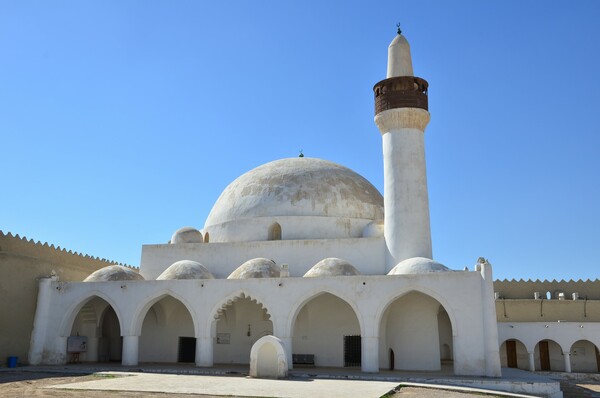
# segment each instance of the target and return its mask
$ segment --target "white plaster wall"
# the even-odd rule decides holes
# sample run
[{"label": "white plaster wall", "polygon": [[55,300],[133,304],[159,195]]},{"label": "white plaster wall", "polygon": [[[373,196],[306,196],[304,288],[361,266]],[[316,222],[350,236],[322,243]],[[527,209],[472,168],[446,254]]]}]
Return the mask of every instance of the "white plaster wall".
[{"label": "white plaster wall", "polygon": [[[230,340],[229,344],[217,344],[216,338],[214,341],[214,362],[224,364],[248,364],[250,360],[250,352],[253,344],[262,337],[273,333],[273,325],[263,308],[248,298],[244,298],[236,301],[226,308],[217,322],[216,327],[216,333],[226,333],[230,335]],[[248,336],[248,327],[250,324],[250,336]]]},{"label": "white plaster wall", "polygon": [[385,245],[382,237],[368,238],[305,240],[262,241],[258,242],[181,244],[143,245],[140,272],[146,280],[155,279],[167,268],[176,261],[183,260],[192,260],[201,263],[217,278],[225,278],[243,263],[252,258],[263,257],[274,260],[278,264],[289,264],[290,276],[302,276],[320,260],[330,257],[337,257],[348,261],[364,274],[375,275],[385,275]]},{"label": "white plaster wall", "polygon": [[195,337],[193,324],[191,316],[186,308],[182,303],[175,299],[167,296],[153,305],[145,316],[139,340],[139,362],[152,362],[173,363],[178,361],[179,337]]},{"label": "white plaster wall", "polygon": [[[395,364],[394,368],[398,370],[419,370],[432,371],[441,369],[438,317],[440,303],[424,294],[412,292],[396,300],[387,310],[383,320],[381,331],[385,330],[385,337],[380,337],[380,342],[384,352],[389,353],[389,349],[394,350]],[[380,367],[385,367],[386,363],[380,357]]]},{"label": "white plaster wall", "polygon": [[210,242],[219,242],[223,243],[230,242],[263,241],[268,240],[268,231],[270,226],[276,222],[280,224],[282,229],[282,240],[311,239],[331,239],[358,238],[362,236],[363,229],[374,220],[339,217],[299,216],[277,216],[275,217],[261,217],[241,219],[207,227],[201,232],[209,232]]},{"label": "white plaster wall", "polygon": [[344,367],[343,338],[347,335],[360,335],[360,325],[352,307],[338,297],[326,293],[313,299],[304,305],[298,314],[294,327],[292,345],[294,354],[315,354],[315,366]]}]

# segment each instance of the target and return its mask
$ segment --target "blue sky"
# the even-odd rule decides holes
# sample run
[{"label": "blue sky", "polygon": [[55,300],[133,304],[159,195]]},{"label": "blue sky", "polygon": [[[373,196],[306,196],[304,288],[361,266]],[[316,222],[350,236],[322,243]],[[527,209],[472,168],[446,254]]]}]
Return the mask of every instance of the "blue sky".
[{"label": "blue sky", "polygon": [[399,20],[411,45],[415,74],[428,80],[431,120],[425,134],[434,257],[452,268],[471,267],[479,255],[491,259],[496,278],[598,278],[597,252],[600,235],[599,139],[600,89],[600,1],[463,1],[299,2],[101,1],[5,1],[0,2],[0,157],[4,169],[0,190],[0,229],[89,254],[138,266],[142,244],[166,243],[177,228],[190,225],[201,228],[216,199],[228,183],[250,169],[274,159],[297,156],[299,152],[340,163],[363,175],[383,191],[381,139],[373,120],[372,85],[385,78],[387,49]]}]

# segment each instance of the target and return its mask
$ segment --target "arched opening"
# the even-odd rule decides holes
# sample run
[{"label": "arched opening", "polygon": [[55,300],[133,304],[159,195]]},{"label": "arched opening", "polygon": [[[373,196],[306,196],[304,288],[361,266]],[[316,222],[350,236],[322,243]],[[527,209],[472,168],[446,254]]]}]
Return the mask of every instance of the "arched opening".
[{"label": "arched opening", "polygon": [[[449,315],[441,304],[433,298],[420,292],[410,292],[391,302],[384,312],[380,324],[379,348],[380,368],[384,369],[438,371],[442,369],[451,372],[453,368],[453,339],[452,326]],[[393,352],[393,356],[388,353]],[[393,359],[394,363],[389,363]]]},{"label": "arched opening", "polygon": [[298,358],[305,358],[301,362],[314,362],[315,366],[348,367],[361,366],[361,354],[360,325],[357,317],[352,307],[345,301],[331,293],[323,293],[313,298],[304,304],[297,313],[293,326],[292,351],[292,358],[296,359],[298,366],[304,363],[298,363]]},{"label": "arched opening", "polygon": [[275,222],[269,227],[268,234],[268,240],[272,241],[275,240],[281,240],[282,238],[282,231],[281,227],[279,223]]},{"label": "arched opening", "polygon": [[595,373],[600,371],[600,357],[598,347],[593,343],[587,340],[579,340],[572,345],[570,350],[571,354],[571,364],[572,372],[589,373]]},{"label": "arched opening", "polygon": [[95,296],[87,301],[81,308],[75,317],[71,330],[70,335],[67,340],[67,357],[69,362],[109,362],[121,360],[122,340],[119,320],[112,306],[102,298]]},{"label": "arched opening", "polygon": [[535,370],[542,371],[565,371],[564,354],[563,356],[562,350],[559,344],[552,340],[542,340],[536,344],[534,354]]},{"label": "arched opening", "polygon": [[214,355],[214,364],[249,364],[250,360],[250,352],[253,344],[262,337],[273,334],[273,326],[270,316],[265,308],[255,300],[246,296],[233,298],[230,303],[222,308],[219,312],[219,316],[216,322],[213,356]]},{"label": "arched opening", "polygon": [[204,243],[209,243],[209,234],[207,231],[204,235]]},{"label": "arched opening", "polygon": [[527,350],[525,345],[520,341],[516,339],[509,339],[502,343],[500,347],[500,359],[502,367],[516,368],[524,370],[529,370],[529,359]]},{"label": "arched opening", "polygon": [[196,343],[193,321],[189,311],[181,301],[167,295],[152,305],[148,310],[143,320],[139,342],[139,362],[169,363],[184,362],[195,363]]}]

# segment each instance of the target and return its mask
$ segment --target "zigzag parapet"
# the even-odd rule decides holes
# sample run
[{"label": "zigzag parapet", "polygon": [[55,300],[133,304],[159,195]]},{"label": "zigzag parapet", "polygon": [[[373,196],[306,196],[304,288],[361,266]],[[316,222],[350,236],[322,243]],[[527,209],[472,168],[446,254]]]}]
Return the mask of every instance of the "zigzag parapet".
[{"label": "zigzag parapet", "polygon": [[5,233],[0,229],[0,253],[8,253],[23,256],[43,259],[58,265],[75,262],[80,263],[89,263],[92,269],[112,265],[120,265],[137,270],[138,268],[130,265],[121,263],[103,258],[95,257],[75,251],[65,249],[46,242],[35,241],[24,236],[22,238],[19,234],[13,235],[9,232]]},{"label": "zigzag parapet", "polygon": [[565,299],[572,299],[574,293],[578,293],[579,299],[596,300],[600,300],[600,279],[590,280],[562,280],[558,281],[555,279],[551,281],[547,280],[518,280],[520,281],[504,279],[494,281],[494,289],[503,299],[533,299],[536,292],[540,293],[541,297],[546,298],[548,291],[552,299],[556,299],[559,293],[564,293]]}]

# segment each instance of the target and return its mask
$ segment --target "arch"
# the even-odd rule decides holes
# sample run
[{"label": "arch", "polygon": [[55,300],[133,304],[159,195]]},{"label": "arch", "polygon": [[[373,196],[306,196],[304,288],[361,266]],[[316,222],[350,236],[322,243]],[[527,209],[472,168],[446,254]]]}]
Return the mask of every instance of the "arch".
[{"label": "arch", "polygon": [[208,230],[206,233],[205,231],[204,238],[204,243],[209,243],[210,238]]},{"label": "arch", "polygon": [[[390,348],[394,351],[394,369],[413,371],[439,371],[447,367],[454,368],[454,356],[452,352],[455,345],[455,334],[452,328],[451,318],[442,303],[430,295],[415,290],[410,290],[386,304],[382,313],[377,320],[379,360],[379,368],[387,368],[388,362],[385,357]],[[444,343],[447,347],[448,356],[442,357]]]},{"label": "arch", "polygon": [[361,366],[362,340],[363,332],[360,314],[350,301],[333,292],[321,291],[304,298],[290,313],[293,314],[291,318],[290,332],[292,353],[314,355],[314,362],[316,366]]},{"label": "arch", "polygon": [[75,299],[73,304],[68,308],[60,324],[59,333],[61,337],[69,337],[75,318],[83,306],[96,297],[104,300],[112,307],[116,314],[118,319],[121,332],[123,335],[124,327],[123,317],[119,308],[114,300],[100,291],[95,290],[87,293],[81,298],[79,300]]},{"label": "arch", "polygon": [[268,239],[269,241],[280,240],[282,239],[282,229],[280,224],[276,222],[275,222],[269,226],[268,235]]},{"label": "arch", "polygon": [[454,337],[458,336],[459,326],[453,311],[451,311],[451,307],[445,298],[434,291],[420,286],[416,287],[412,286],[408,290],[396,294],[389,299],[384,301],[384,305],[377,310],[375,320],[378,329],[383,316],[386,312],[390,305],[400,298],[412,292],[415,292],[423,294],[432,298],[439,302],[448,315],[452,329],[452,336]]},{"label": "arch", "polygon": [[306,293],[304,296],[300,297],[299,302],[293,306],[290,311],[290,315],[286,322],[286,331],[288,336],[293,336],[293,329],[295,321],[300,311],[304,306],[305,304],[323,294],[329,293],[347,303],[353,310],[358,320],[360,328],[361,335],[365,335],[364,323],[357,304],[347,296],[338,291],[329,288],[325,289],[319,289],[319,290]]},{"label": "arch", "polygon": [[141,333],[143,322],[149,309],[155,304],[167,296],[169,296],[181,302],[190,314],[193,323],[195,336],[198,336],[199,324],[196,312],[192,310],[193,308],[189,302],[182,296],[175,293],[171,290],[167,288],[160,291],[151,296],[145,301],[139,304],[133,315],[131,327],[133,334],[139,336]]},{"label": "arch", "polygon": [[216,337],[216,322],[220,317],[221,313],[230,305],[235,301],[239,299],[249,298],[251,301],[255,302],[266,311],[269,318],[273,317],[267,306],[263,304],[264,300],[254,295],[249,295],[245,290],[240,290],[227,296],[221,300],[211,309],[205,331],[205,336]]},{"label": "arch", "polygon": [[515,338],[507,338],[499,345],[499,350],[501,366],[504,367],[516,368],[524,370],[529,370],[529,349],[526,344],[519,339]]},{"label": "arch", "polygon": [[597,346],[591,340],[581,339],[572,344],[570,348],[571,358],[570,356],[572,372],[589,373],[596,373],[600,371],[600,353]]},{"label": "arch", "polygon": [[534,349],[534,354],[535,370],[550,371],[565,371],[565,364],[563,352],[566,350],[556,341],[551,339],[543,339],[537,342]]}]

